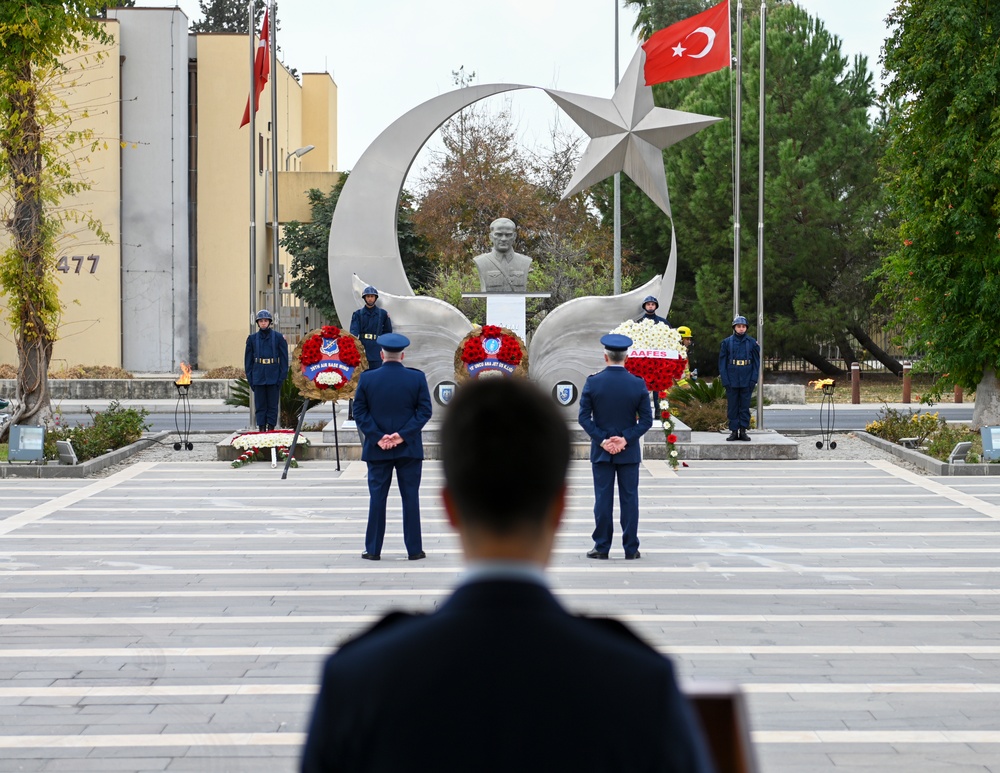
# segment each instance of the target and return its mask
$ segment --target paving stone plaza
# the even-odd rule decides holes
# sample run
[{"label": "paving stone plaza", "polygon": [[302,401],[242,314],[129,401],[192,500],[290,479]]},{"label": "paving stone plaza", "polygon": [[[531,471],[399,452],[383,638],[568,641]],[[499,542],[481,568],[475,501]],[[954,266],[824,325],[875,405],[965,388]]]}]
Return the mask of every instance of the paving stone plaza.
[{"label": "paving stone plaza", "polygon": [[[0,479],[0,771],[295,771],[321,661],[331,648],[393,606],[430,610],[448,593],[460,572],[460,551],[439,507],[440,463],[425,462],[422,496],[425,562],[405,561],[397,493],[390,498],[390,523],[381,563],[361,562],[368,497],[363,463],[308,462],[281,481],[279,471],[259,462],[237,470],[222,462],[138,462],[100,480]],[[812,771],[1000,772],[1000,477],[923,477],[886,461],[695,462],[675,474],[662,462],[644,462],[640,489],[642,561],[625,563],[619,546],[609,562],[588,561],[593,499],[588,463],[572,463],[570,505],[550,575],[558,594],[572,610],[618,615],[674,660],[684,679],[739,682],[746,693],[760,770],[768,773]],[[502,496],[502,478],[483,478],[492,495]],[[428,771],[441,740],[427,739]]]}]

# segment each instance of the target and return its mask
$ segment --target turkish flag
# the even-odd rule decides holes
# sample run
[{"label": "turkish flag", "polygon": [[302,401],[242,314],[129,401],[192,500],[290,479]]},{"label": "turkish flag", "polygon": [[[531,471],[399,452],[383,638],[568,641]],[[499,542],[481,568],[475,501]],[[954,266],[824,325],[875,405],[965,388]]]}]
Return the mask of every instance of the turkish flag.
[{"label": "turkish flag", "polygon": [[645,82],[648,86],[716,71],[731,66],[730,35],[730,17],[728,0],[724,0],[720,4],[654,33],[642,46],[646,54],[644,70]]},{"label": "turkish flag", "polygon": [[[265,10],[261,31],[260,40],[257,48],[254,65],[254,81],[255,85],[253,97],[254,113],[258,110],[260,96],[268,79],[270,69],[269,44],[269,24],[268,11]],[[240,128],[250,123],[250,98],[249,95]]]}]

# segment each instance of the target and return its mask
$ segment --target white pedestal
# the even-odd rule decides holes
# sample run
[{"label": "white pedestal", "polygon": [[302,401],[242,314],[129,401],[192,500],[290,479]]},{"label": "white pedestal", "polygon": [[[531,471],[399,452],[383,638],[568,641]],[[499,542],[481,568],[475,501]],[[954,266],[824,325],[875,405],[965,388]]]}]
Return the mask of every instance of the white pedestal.
[{"label": "white pedestal", "polygon": [[526,298],[550,298],[550,293],[529,293],[525,294],[513,293],[463,293],[462,298],[487,298],[487,313],[486,324],[495,325],[509,329],[525,341],[526,335]]}]

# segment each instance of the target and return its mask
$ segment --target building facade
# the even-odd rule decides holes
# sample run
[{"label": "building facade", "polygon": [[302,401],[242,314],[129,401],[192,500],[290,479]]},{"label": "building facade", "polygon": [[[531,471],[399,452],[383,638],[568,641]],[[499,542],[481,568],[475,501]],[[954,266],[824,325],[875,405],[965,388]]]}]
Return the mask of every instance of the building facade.
[{"label": "building facade", "polygon": [[[116,365],[137,373],[176,372],[182,360],[202,369],[241,364],[244,344],[257,308],[272,308],[277,282],[279,327],[297,311],[288,301],[288,256],[280,250],[275,273],[273,246],[284,221],[310,219],[305,193],[311,188],[329,189],[336,182],[336,86],[328,73],[304,74],[299,82],[280,62],[261,95],[253,132],[255,195],[251,217],[251,126],[239,127],[249,90],[249,41],[246,35],[188,33],[188,17],[178,8],[126,8],[109,10],[107,24],[114,41],[98,61],[95,50],[88,65],[66,85],[67,103],[102,141],[80,164],[81,175],[92,187],[65,205],[95,215],[112,241],[104,244],[86,230],[65,234],[59,259],[60,297],[65,309],[52,364]],[[0,322],[0,362],[17,362],[13,336],[5,320]],[[274,224],[272,180],[278,174],[278,223]],[[277,113],[272,121],[270,88],[277,89]],[[277,148],[278,164],[272,162],[272,141]],[[309,145],[315,147],[298,157],[294,152]],[[251,297],[251,270],[256,290]],[[255,255],[251,265],[251,232]]]}]

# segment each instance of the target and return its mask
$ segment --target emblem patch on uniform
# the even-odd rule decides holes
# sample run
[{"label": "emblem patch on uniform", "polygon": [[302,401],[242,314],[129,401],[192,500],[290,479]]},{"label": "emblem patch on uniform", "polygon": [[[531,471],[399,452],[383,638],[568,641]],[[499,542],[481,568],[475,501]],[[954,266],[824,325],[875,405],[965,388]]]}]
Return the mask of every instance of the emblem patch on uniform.
[{"label": "emblem patch on uniform", "polygon": [[447,381],[439,383],[435,390],[435,400],[442,406],[447,405],[454,395],[456,386],[455,382]]},{"label": "emblem patch on uniform", "polygon": [[555,385],[552,392],[553,396],[560,405],[569,406],[576,402],[578,395],[577,386],[570,382],[560,382]]}]

